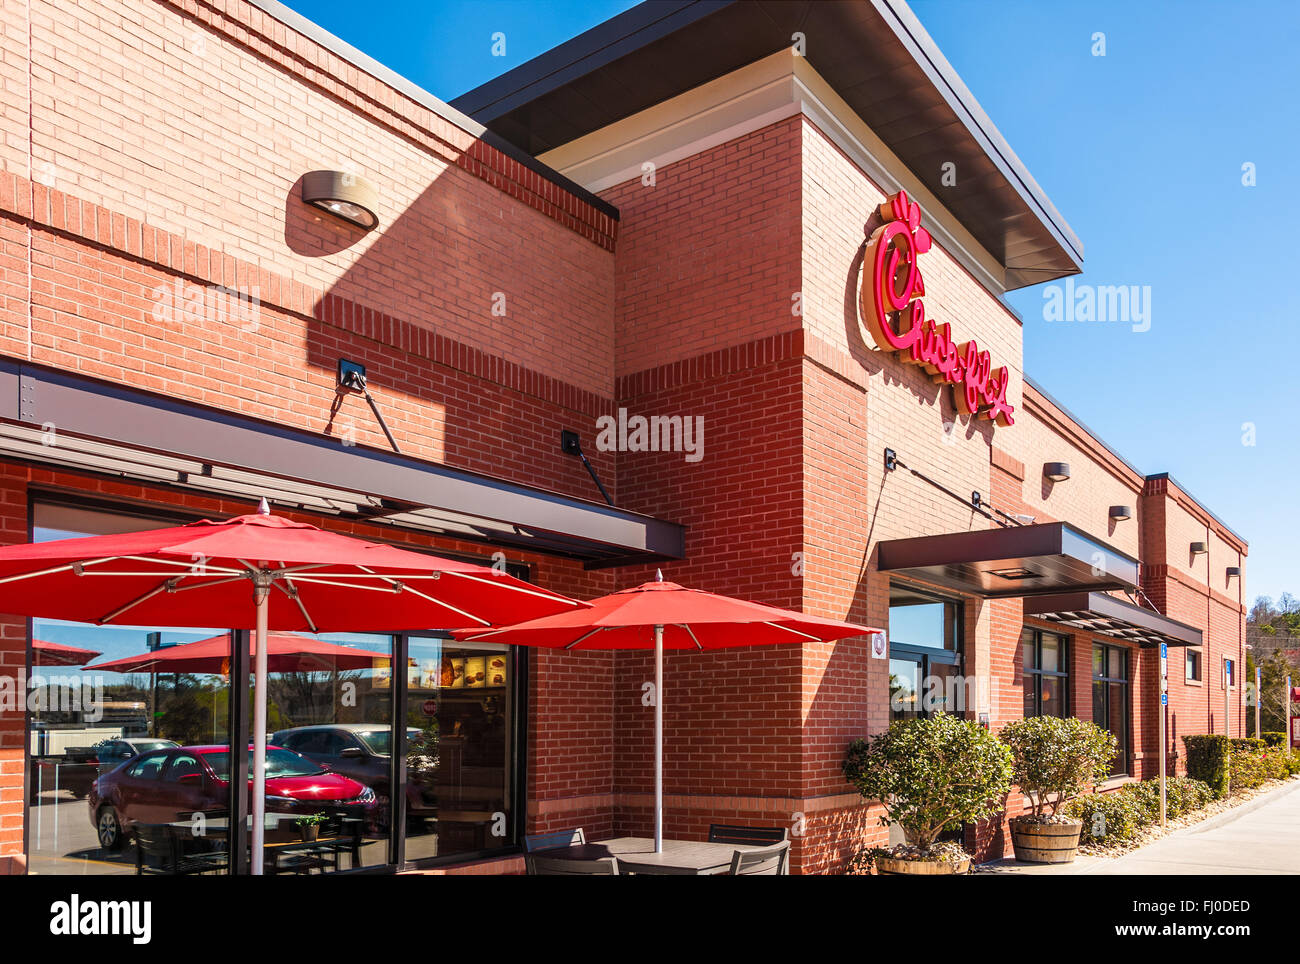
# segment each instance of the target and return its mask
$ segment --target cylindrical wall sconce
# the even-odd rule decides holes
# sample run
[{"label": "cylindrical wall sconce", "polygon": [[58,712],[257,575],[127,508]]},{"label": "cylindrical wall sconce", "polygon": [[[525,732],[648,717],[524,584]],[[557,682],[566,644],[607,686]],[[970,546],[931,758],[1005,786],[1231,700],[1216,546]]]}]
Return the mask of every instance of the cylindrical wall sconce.
[{"label": "cylindrical wall sconce", "polygon": [[1045,462],[1043,469],[1043,473],[1046,478],[1053,482],[1061,482],[1069,479],[1071,474],[1070,464],[1066,462]]},{"label": "cylindrical wall sconce", "polygon": [[378,194],[373,185],[358,175],[346,172],[324,170],[310,172],[302,176],[301,199],[339,218],[369,231],[378,226]]},{"label": "cylindrical wall sconce", "polygon": [[1109,507],[1109,518],[1116,521],[1126,520],[1132,518],[1132,511],[1131,507],[1124,505],[1114,505]]},{"label": "cylindrical wall sconce", "polygon": [[1196,541],[1190,544],[1190,550],[1193,556],[1207,553],[1207,547],[1205,542]]}]

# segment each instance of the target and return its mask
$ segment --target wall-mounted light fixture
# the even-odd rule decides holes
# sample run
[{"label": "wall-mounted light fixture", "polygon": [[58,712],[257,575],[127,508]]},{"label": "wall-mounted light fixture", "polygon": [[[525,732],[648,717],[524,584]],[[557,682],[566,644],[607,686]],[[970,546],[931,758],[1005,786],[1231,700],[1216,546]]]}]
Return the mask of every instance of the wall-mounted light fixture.
[{"label": "wall-mounted light fixture", "polygon": [[1227,567],[1226,572],[1226,576],[1229,578],[1240,577],[1241,573],[1241,569],[1238,567]]},{"label": "wall-mounted light fixture", "polygon": [[1113,505],[1109,507],[1109,518],[1116,521],[1122,521],[1132,518],[1132,508],[1126,505]]},{"label": "wall-mounted light fixture", "polygon": [[323,170],[303,174],[301,192],[303,201],[368,231],[378,226],[378,193],[374,186],[358,175],[346,172]]},{"label": "wall-mounted light fixture", "polygon": [[1053,482],[1061,482],[1069,479],[1071,475],[1071,471],[1069,463],[1065,462],[1045,462],[1043,468],[1043,473],[1046,478]]},{"label": "wall-mounted light fixture", "polygon": [[1207,553],[1207,547],[1205,542],[1195,541],[1190,544],[1190,552],[1194,556]]}]

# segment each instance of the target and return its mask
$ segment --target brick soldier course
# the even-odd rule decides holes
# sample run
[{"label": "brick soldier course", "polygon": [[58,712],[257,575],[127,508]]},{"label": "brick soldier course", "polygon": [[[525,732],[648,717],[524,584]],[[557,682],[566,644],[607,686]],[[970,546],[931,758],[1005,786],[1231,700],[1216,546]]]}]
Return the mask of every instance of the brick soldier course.
[{"label": "brick soldier course", "polygon": [[[330,424],[338,358],[360,361],[403,454],[540,488],[574,500],[600,499],[581,463],[558,452],[559,431],[572,428],[618,507],[686,526],[685,558],[657,563],[671,581],[818,614],[887,627],[892,576],[876,566],[881,541],[994,527],[987,518],[906,472],[885,470],[884,449],[962,494],[976,489],[1006,513],[1068,523],[1141,564],[1140,586],[1151,608],[1203,632],[1201,681],[1184,680],[1182,650],[1170,650],[1169,748],[1177,768],[1183,734],[1244,731],[1244,691],[1238,685],[1223,720],[1223,658],[1244,669],[1246,542],[1167,475],[1143,475],[1023,373],[1024,324],[1001,298],[998,261],[804,60],[784,50],[523,161],[474,121],[427,98],[274,3],[32,0],[0,10],[0,356],[215,408],[380,449],[388,444],[363,402],[353,397]],[[665,834],[698,839],[712,822],[794,825],[792,872],[834,873],[857,848],[887,839],[878,812],[849,789],[839,770],[849,741],[889,724],[889,666],[858,639],[831,644],[672,655],[666,662]],[[525,811],[529,831],[584,826],[589,837],[648,832],[652,816],[652,714],[640,697],[653,668],[645,653],[532,653],[527,684]],[[1013,426],[958,414],[949,387],[874,345],[857,308],[865,229],[899,184],[917,198],[937,240],[923,259],[927,309],[1009,368]],[[1092,642],[1126,647],[1130,661],[1131,777],[1157,774],[1157,651],[1023,616],[1021,601],[963,595],[963,674],[987,681],[988,703],[964,708],[996,728],[1023,713],[1022,629],[1061,631],[1071,638],[1070,713],[1090,719]],[[0,456],[0,540],[26,541],[30,499],[46,490],[205,515],[248,512],[250,504]],[[622,410],[645,416],[704,416],[703,456],[597,449],[596,419]],[[299,177],[318,168],[354,170],[378,186],[380,229],[363,235],[298,200]],[[25,714],[0,713],[0,861],[16,872],[25,864]],[[653,577],[653,563],[588,570],[576,559],[509,549],[537,583],[585,599]],[[488,557],[494,546],[297,513],[324,527]],[[218,286],[258,299],[255,320],[182,312],[184,296]],[[10,617],[0,627],[0,666],[15,676],[28,666],[28,625]],[[819,95],[742,115],[704,107],[740,103],[783,85]],[[979,857],[1010,852],[1004,825],[967,829]],[[442,872],[518,872],[514,855]],[[656,130],[633,165],[601,160]],[[1072,478],[1052,486],[1041,467],[1068,461]],[[1109,519],[1112,505],[1131,506],[1131,520]]]}]

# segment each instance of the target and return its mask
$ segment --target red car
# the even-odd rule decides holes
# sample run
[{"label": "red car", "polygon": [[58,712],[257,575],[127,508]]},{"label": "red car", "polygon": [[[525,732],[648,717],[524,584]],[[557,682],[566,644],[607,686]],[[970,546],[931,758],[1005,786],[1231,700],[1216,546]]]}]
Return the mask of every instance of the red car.
[{"label": "red car", "polygon": [[[109,851],[119,848],[136,824],[163,824],[186,820],[196,811],[225,816],[229,809],[230,749],[225,745],[183,747],[149,752],[126,762],[95,780],[88,796],[89,814],[101,847]],[[266,812],[305,814],[336,811],[370,820],[377,799],[373,789],[287,749],[268,745],[266,757]]]}]

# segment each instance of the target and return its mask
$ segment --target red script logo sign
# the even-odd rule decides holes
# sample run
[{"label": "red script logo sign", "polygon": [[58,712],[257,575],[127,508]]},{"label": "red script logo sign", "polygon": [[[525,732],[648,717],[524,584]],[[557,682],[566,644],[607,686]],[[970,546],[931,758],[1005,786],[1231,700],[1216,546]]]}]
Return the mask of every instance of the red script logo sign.
[{"label": "red script logo sign", "polygon": [[949,323],[937,324],[925,315],[923,281],[917,258],[931,248],[931,235],[920,223],[920,208],[901,191],[880,206],[880,214],[887,220],[869,238],[864,265],[871,268],[870,284],[864,283],[861,290],[861,312],[877,345],[886,350],[901,352],[903,360],[920,365],[937,381],[952,384],[957,408],[961,413],[995,421],[1000,426],[1012,425],[1014,408],[1006,401],[1009,373],[1005,366],[994,371],[989,353],[980,350],[974,339],[956,344]]}]

